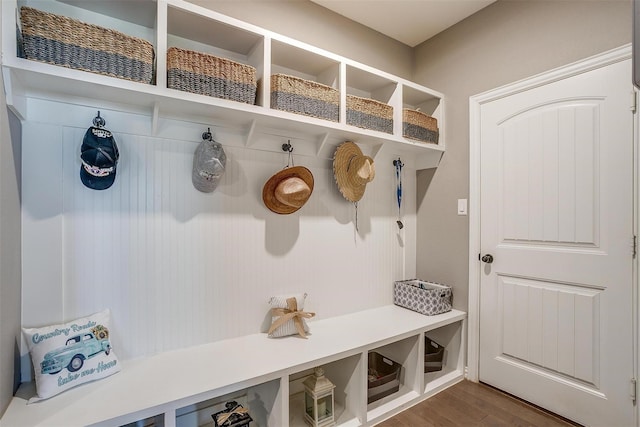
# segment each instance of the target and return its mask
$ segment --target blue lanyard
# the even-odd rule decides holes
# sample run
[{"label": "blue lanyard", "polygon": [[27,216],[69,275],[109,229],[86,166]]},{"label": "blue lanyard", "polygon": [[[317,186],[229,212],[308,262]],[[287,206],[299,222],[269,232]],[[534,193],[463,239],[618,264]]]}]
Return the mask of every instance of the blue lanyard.
[{"label": "blue lanyard", "polygon": [[395,165],[396,177],[397,186],[396,193],[397,197],[398,209],[400,210],[402,198],[402,183],[401,174],[402,168],[404,165],[401,161],[399,157],[398,159],[393,161],[394,167]]},{"label": "blue lanyard", "polygon": [[401,214],[402,192],[402,169],[404,165],[399,157],[398,159],[393,161],[395,167],[396,177],[396,194],[398,206],[398,220],[397,222],[400,229],[404,228],[402,222],[400,219]]}]

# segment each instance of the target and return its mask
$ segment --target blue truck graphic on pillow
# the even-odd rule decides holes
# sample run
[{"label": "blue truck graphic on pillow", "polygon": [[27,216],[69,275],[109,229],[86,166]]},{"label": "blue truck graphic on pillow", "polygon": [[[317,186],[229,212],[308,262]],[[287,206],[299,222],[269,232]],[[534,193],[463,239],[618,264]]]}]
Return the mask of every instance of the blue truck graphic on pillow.
[{"label": "blue truck graphic on pillow", "polygon": [[106,356],[110,353],[111,347],[108,339],[109,335],[108,329],[99,325],[88,331],[72,337],[67,340],[65,346],[52,350],[45,354],[44,359],[41,363],[41,370],[42,374],[58,374],[62,369],[67,368],[69,372],[75,372],[81,369],[85,360],[104,352]]}]

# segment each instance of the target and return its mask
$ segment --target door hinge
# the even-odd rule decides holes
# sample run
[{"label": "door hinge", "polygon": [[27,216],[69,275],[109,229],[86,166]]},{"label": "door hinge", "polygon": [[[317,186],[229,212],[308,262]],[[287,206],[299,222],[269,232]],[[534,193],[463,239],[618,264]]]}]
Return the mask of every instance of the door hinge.
[{"label": "door hinge", "polygon": [[637,255],[637,235],[635,235],[633,236],[632,249],[632,257],[635,259]]},{"label": "door hinge", "polygon": [[630,396],[634,405],[636,404],[637,390],[637,382],[636,378],[631,378],[630,383]]},{"label": "door hinge", "polygon": [[633,91],[632,92],[631,106],[630,108],[631,112],[635,114],[637,110],[637,93],[635,90]]}]

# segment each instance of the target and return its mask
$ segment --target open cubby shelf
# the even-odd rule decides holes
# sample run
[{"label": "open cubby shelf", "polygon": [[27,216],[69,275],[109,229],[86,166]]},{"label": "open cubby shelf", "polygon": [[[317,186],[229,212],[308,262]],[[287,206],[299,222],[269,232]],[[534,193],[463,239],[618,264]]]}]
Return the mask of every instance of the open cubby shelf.
[{"label": "open cubby shelf", "polygon": [[[212,125],[232,127],[245,134],[245,146],[259,148],[259,135],[275,131],[311,144],[317,156],[329,157],[339,142],[347,140],[370,146],[374,156],[383,149],[399,155],[406,154],[414,159],[416,169],[436,168],[445,149],[444,120],[444,96],[438,92],[385,72],[182,0],[138,0],[132,8],[131,2],[96,2],[72,0],[2,0],[3,32],[2,65],[7,104],[20,118],[28,118],[28,98],[33,97],[74,103],[99,102],[124,110],[140,112],[149,116],[153,133],[160,127],[163,118],[203,121]],[[153,45],[155,56],[155,80],[151,85],[25,59],[17,55],[19,44],[15,36],[19,8],[24,5],[112,29],[146,40]],[[167,87],[167,49],[171,47],[193,50],[218,56],[255,67],[258,84],[256,102],[251,104],[185,92]],[[333,87],[340,93],[339,120],[334,122],[271,108],[270,76],[277,73],[287,74]],[[346,95],[353,95],[385,103],[393,107],[393,133],[360,128],[346,123]],[[439,144],[425,143],[403,137],[402,108],[417,109],[436,118],[440,129]]]}]

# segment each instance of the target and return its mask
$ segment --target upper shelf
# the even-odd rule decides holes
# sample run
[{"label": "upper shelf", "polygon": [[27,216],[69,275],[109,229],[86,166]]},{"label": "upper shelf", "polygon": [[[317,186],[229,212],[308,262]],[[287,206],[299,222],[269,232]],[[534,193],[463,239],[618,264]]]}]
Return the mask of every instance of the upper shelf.
[{"label": "upper shelf", "polygon": [[[261,133],[276,133],[308,142],[314,155],[330,157],[339,141],[350,140],[369,147],[373,156],[385,150],[395,155],[410,154],[416,169],[436,167],[445,149],[444,122],[444,98],[442,94],[404,79],[278,34],[263,29],[182,0],[138,0],[133,4],[126,0],[99,2],[84,0],[2,0],[2,66],[7,104],[22,119],[28,118],[27,98],[34,97],[66,102],[99,101],[120,109],[148,114],[151,118],[153,132],[157,131],[160,118],[200,121],[216,126],[237,128],[244,136],[244,146],[258,147]],[[25,59],[17,56],[18,46],[14,31],[21,6],[27,6],[119,31],[148,41],[153,45],[156,59],[154,84],[140,83]],[[252,66],[256,69],[258,85],[255,105],[181,91],[167,87],[167,50],[170,46],[212,54]],[[270,75],[278,73],[287,74],[329,86],[339,92],[339,118],[337,122],[282,111],[271,107]],[[346,123],[346,95],[368,98],[393,106],[393,132],[389,133],[361,128]],[[436,118],[440,129],[439,144],[429,144],[405,138],[402,129],[402,108],[417,109]]]}]

